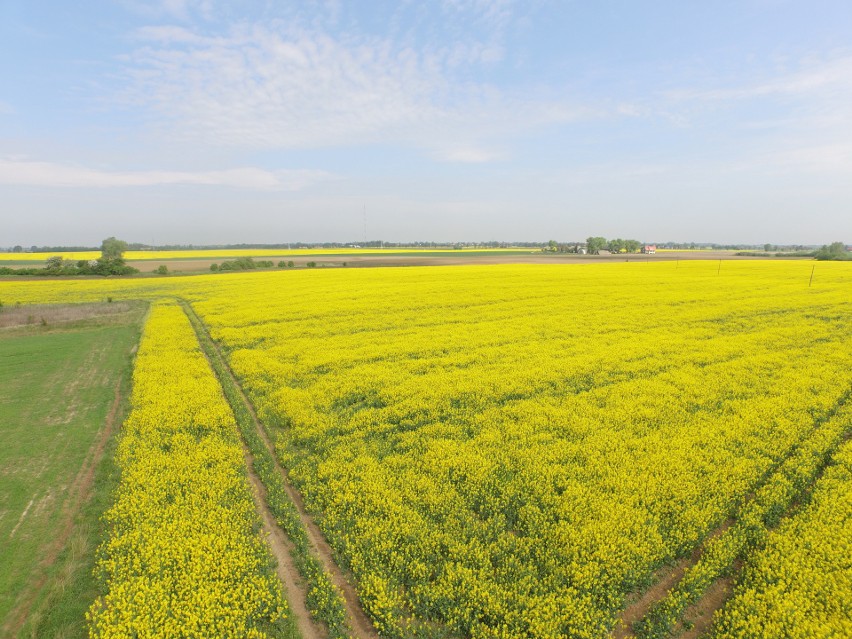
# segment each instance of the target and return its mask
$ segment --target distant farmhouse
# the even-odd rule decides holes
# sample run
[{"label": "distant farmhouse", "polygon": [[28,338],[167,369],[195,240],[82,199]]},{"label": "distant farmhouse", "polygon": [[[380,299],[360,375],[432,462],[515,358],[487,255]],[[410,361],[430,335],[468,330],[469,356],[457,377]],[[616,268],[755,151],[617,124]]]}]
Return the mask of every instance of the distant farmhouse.
[{"label": "distant farmhouse", "polygon": [[647,244],[643,246],[642,253],[647,254],[655,254],[657,249],[656,245]]}]

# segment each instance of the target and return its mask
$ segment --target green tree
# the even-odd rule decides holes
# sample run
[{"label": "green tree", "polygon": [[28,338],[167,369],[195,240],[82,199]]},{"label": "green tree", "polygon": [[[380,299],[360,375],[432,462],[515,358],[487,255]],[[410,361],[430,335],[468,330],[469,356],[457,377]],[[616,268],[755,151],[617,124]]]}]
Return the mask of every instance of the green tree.
[{"label": "green tree", "polygon": [[601,250],[605,248],[607,244],[607,240],[603,237],[596,236],[587,238],[587,249],[589,254],[597,254]]},{"label": "green tree", "polygon": [[842,242],[834,242],[829,245],[825,245],[815,252],[815,257],[819,260],[852,260],[852,253],[846,250],[846,245]]},{"label": "green tree", "polygon": [[639,251],[642,247],[642,243],[637,240],[625,240],[624,244],[626,249],[628,253],[635,253]]},{"label": "green tree", "polygon": [[620,253],[625,247],[625,241],[619,238],[608,241],[608,249],[613,253]]},{"label": "green tree", "polygon": [[124,252],[128,250],[128,245],[125,241],[116,239],[115,237],[110,237],[102,241],[101,249],[102,259],[105,260],[121,260],[123,256]]}]

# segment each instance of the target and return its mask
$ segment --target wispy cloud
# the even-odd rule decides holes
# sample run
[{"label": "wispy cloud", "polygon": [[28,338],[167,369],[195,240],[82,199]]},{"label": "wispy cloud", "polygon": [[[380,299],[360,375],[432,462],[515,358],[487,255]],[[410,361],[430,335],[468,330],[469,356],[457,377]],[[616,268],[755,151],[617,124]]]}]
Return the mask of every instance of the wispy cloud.
[{"label": "wispy cloud", "polygon": [[781,73],[772,78],[760,78],[750,83],[712,88],[694,88],[674,90],[667,93],[668,97],[675,100],[703,100],[716,101],[739,100],[773,96],[806,96],[840,91],[846,94],[852,92],[852,55],[844,55],[832,59],[817,61],[804,61],[800,69]]},{"label": "wispy cloud", "polygon": [[852,141],[792,147],[778,150],[768,153],[760,153],[745,161],[738,163],[734,168],[741,171],[757,171],[767,174],[776,174],[799,175],[803,173],[813,173],[828,176],[840,176],[852,174]]},{"label": "wispy cloud", "polygon": [[495,141],[535,127],[578,119],[588,114],[559,95],[539,99],[528,89],[514,91],[470,79],[478,70],[501,58],[502,30],[511,21],[513,3],[502,0],[447,0],[442,9],[474,18],[488,26],[489,39],[459,37],[440,44],[415,44],[409,37],[375,36],[362,31],[341,31],[299,22],[242,23],[214,36],[199,29],[173,25],[149,26],[135,32],[139,47],[125,58],[128,88],[123,98],[128,105],[152,108],[158,126],[190,142],[254,149],[301,149],[373,143],[418,146],[433,156],[451,161],[472,157],[457,150],[492,146]]},{"label": "wispy cloud", "polygon": [[28,186],[82,188],[146,187],[168,185],[193,185],[231,187],[240,189],[292,191],[300,190],[318,182],[332,178],[329,174],[321,171],[297,170],[273,171],[252,167],[207,171],[107,171],[80,166],[11,158],[0,158],[0,184]]},{"label": "wispy cloud", "polygon": [[493,151],[485,149],[472,147],[459,147],[457,148],[447,148],[438,150],[435,154],[436,158],[443,161],[462,163],[483,163],[506,159],[506,154],[502,152]]}]

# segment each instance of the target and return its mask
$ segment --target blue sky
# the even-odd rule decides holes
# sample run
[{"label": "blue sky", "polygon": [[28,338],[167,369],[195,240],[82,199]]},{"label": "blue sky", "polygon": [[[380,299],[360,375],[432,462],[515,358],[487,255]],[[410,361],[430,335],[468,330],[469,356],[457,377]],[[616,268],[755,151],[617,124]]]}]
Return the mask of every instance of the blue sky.
[{"label": "blue sky", "polygon": [[206,0],[42,2],[0,1],[0,244],[96,244],[107,235],[154,243],[211,243],[361,240],[366,205],[370,240],[579,240],[591,234],[654,241],[821,243],[852,238],[852,2],[758,0],[703,2],[444,0],[417,2],[221,2]]}]

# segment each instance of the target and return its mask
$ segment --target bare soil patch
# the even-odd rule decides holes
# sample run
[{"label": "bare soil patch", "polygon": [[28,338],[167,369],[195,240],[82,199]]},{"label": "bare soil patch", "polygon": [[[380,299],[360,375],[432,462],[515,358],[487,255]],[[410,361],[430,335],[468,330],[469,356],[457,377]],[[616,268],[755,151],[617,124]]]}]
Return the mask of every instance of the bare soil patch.
[{"label": "bare soil patch", "polygon": [[[387,255],[363,255],[265,256],[261,259],[274,261],[293,261],[296,268],[305,268],[308,262],[315,262],[319,268],[328,267],[425,266],[521,264],[565,264],[635,262],[661,262],[683,260],[748,260],[757,258],[735,255],[735,251],[673,251],[651,255],[637,254],[596,255],[552,254],[537,252],[531,249],[530,253],[522,252],[507,254],[467,254],[463,252],[437,255],[395,254],[390,249]],[[136,261],[128,261],[129,265],[139,269],[143,273],[152,273],[162,264],[166,264],[172,273],[194,273],[209,272],[211,263],[220,264],[224,259],[215,259]],[[288,271],[292,269],[259,269],[262,273],[274,270]],[[781,259],[770,257],[762,259]]]},{"label": "bare soil patch", "polygon": [[31,325],[43,325],[66,324],[85,320],[115,318],[131,311],[131,305],[126,302],[105,303],[63,304],[31,305],[23,305],[5,306],[0,309],[0,328],[10,328]]}]

